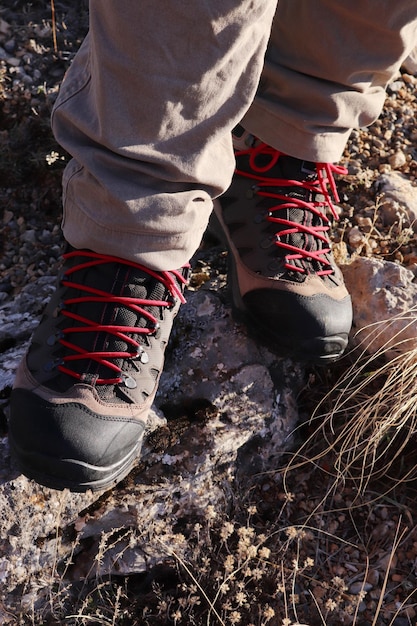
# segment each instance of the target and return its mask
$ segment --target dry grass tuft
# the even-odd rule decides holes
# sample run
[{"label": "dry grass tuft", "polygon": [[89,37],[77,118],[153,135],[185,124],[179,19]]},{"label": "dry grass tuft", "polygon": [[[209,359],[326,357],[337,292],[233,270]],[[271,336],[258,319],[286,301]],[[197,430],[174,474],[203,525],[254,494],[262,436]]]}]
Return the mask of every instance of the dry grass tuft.
[{"label": "dry grass tuft", "polygon": [[[389,475],[391,468],[401,462],[405,451],[415,436],[417,429],[416,399],[417,395],[417,347],[403,351],[409,340],[395,342],[395,338],[390,345],[380,349],[370,356],[369,349],[374,341],[378,343],[378,336],[387,323],[397,324],[400,318],[374,324],[372,330],[366,328],[366,351],[360,345],[345,358],[353,360],[335,382],[330,390],[318,403],[309,421],[310,435],[302,444],[289,463],[286,472],[303,465],[303,458],[308,458],[309,463],[318,463],[332,454],[333,464],[329,471],[333,476],[336,484],[350,480],[354,482],[358,495],[363,494],[371,480]],[[403,318],[402,328],[415,323],[415,316],[410,313],[409,318]],[[321,442],[320,449],[315,451],[319,438]],[[410,468],[411,476],[414,468]]]}]

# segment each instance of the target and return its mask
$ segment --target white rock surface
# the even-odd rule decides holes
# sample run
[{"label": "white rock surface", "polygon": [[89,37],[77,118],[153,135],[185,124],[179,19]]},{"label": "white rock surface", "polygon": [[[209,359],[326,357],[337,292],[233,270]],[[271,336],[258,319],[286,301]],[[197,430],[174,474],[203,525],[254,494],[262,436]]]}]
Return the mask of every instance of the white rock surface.
[{"label": "white rock surface", "polygon": [[352,344],[360,345],[372,354],[382,350],[387,350],[387,358],[399,353],[417,348],[417,286],[414,273],[398,264],[365,257],[360,257],[342,268],[347,288],[352,295],[354,314],[354,325],[352,333]]},{"label": "white rock surface", "polygon": [[388,226],[397,222],[406,227],[410,227],[417,233],[417,187],[404,175],[398,172],[391,172],[386,174],[381,175],[378,180],[378,190],[380,197],[378,204],[383,213],[384,220]]}]

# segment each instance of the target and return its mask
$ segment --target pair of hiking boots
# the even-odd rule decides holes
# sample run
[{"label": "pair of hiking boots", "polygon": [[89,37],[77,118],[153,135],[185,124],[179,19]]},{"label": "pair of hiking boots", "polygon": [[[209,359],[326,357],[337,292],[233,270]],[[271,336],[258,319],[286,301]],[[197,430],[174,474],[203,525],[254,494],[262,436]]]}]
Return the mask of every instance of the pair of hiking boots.
[{"label": "pair of hiking boots", "polygon": [[[77,491],[109,489],[128,473],[141,448],[147,416],[155,396],[173,321],[182,304],[190,266],[160,273],[124,259],[68,247],[57,287],[17,373],[11,398],[9,435],[12,452],[24,474],[49,487]],[[333,175],[343,170],[335,165],[305,162],[280,153],[247,133],[237,139],[236,159],[237,167],[231,187],[220,202],[215,202],[214,216],[225,237],[229,253],[229,279],[234,308],[261,339],[280,350],[290,350],[297,359],[325,363],[340,357],[346,347],[352,320],[351,301],[332,255],[329,237],[329,218],[337,217],[333,202],[338,200]]]}]

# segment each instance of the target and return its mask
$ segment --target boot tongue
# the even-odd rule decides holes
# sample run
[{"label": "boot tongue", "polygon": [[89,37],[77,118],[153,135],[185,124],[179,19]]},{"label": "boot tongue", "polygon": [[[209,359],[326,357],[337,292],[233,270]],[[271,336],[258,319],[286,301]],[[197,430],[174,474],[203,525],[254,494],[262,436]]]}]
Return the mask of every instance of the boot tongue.
[{"label": "boot tongue", "polygon": [[280,169],[282,178],[292,180],[314,182],[317,178],[317,173],[315,164],[312,162],[302,160],[286,155],[282,155],[279,159],[277,165]]},{"label": "boot tongue", "polygon": [[[276,164],[268,173],[274,178],[289,181],[295,181],[309,183],[314,183],[318,178],[315,163],[302,160],[286,155],[281,155]],[[286,218],[295,225],[300,224],[306,227],[322,226],[322,219],[302,206],[295,206],[280,209],[276,212],[275,216]],[[321,243],[316,237],[294,229],[293,233],[281,236],[281,241],[296,248],[314,252],[321,248]],[[286,185],[280,186],[277,181],[275,190],[284,194],[286,198],[306,202],[318,201],[322,198],[321,194],[306,187],[297,185]],[[319,262],[305,258],[299,259],[292,259],[291,264],[305,271],[301,272],[287,270],[287,274],[290,279],[298,282],[303,281],[308,273],[314,273],[322,269]],[[288,225],[281,225],[274,223],[271,228],[279,238],[281,231],[288,230]]]}]

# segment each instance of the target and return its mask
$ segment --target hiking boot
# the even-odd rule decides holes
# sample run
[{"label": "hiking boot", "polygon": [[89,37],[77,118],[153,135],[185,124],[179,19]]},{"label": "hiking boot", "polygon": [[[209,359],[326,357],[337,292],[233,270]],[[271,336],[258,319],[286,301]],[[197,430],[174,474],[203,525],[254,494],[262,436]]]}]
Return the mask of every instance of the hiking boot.
[{"label": "hiking boot", "polygon": [[215,214],[225,236],[229,252],[229,277],[234,309],[261,340],[277,350],[288,352],[299,359],[315,362],[328,362],[341,356],[347,344],[352,321],[351,299],[345,287],[342,275],[333,258],[329,236],[329,214],[336,218],[337,214],[333,202],[338,200],[333,173],[347,173],[343,168],[331,164],[306,162],[283,154],[245,132],[240,131],[240,138],[235,137],[236,172],[231,187],[221,199],[215,203]]},{"label": "hiking boot", "polygon": [[164,354],[174,318],[184,298],[182,294],[187,280],[188,267],[173,272],[157,272],[132,262],[86,250],[70,250],[65,256],[58,286],[34,335],[29,349],[18,370],[12,393],[9,433],[11,449],[24,474],[42,484],[58,489],[68,488],[74,491],[107,489],[123,478],[129,471],[141,447],[147,416],[156,392],[163,366]]}]

